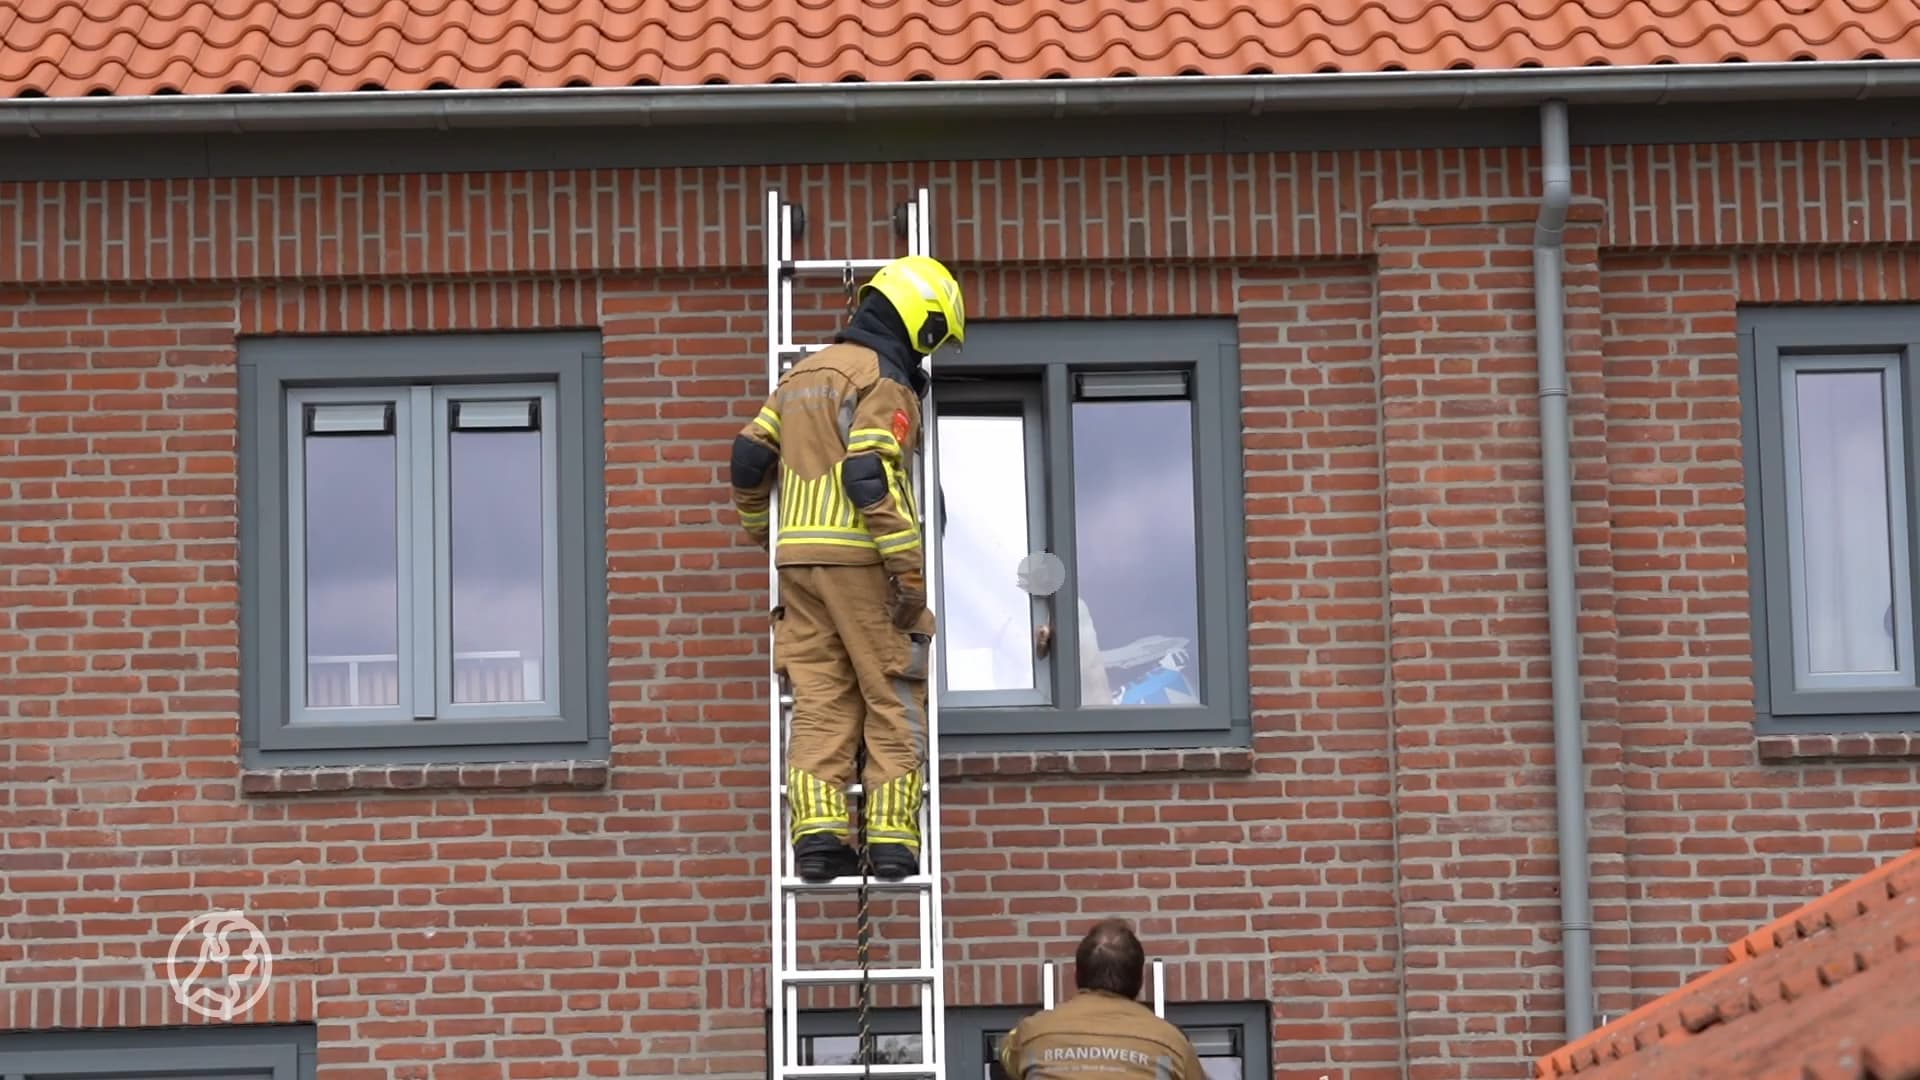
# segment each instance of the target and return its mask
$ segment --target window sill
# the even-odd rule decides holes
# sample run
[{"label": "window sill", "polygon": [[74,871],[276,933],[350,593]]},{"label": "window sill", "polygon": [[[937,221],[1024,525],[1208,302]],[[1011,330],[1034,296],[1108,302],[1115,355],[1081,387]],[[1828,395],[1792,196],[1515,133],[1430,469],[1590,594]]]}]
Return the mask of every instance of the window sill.
[{"label": "window sill", "polygon": [[967,752],[941,756],[940,769],[941,780],[1032,778],[1056,776],[1089,777],[1151,776],[1173,774],[1247,774],[1253,770],[1253,750],[1243,747],[1224,747],[1142,751],[1136,750],[1086,750],[1018,752]]},{"label": "window sill", "polygon": [[242,772],[242,789],[245,794],[262,796],[381,791],[539,789],[596,789],[606,786],[610,770],[606,759],[524,763],[434,764],[379,766],[331,766],[314,768],[248,769]]},{"label": "window sill", "polygon": [[1920,758],[1920,732],[1881,732],[1877,733],[1809,733],[1764,735],[1757,738],[1758,755],[1761,761],[1778,763],[1830,759],[1887,759]]}]

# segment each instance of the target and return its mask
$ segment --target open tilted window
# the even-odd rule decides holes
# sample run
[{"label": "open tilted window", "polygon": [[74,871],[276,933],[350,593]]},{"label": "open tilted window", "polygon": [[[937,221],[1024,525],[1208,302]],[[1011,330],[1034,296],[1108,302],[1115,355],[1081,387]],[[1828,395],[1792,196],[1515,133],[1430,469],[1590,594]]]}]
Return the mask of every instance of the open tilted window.
[{"label": "open tilted window", "polygon": [[975,326],[963,351],[940,354],[935,369],[940,487],[943,498],[942,573],[939,593],[943,745],[950,748],[1173,747],[1244,741],[1247,724],[1246,572],[1238,377],[1233,323],[1213,320],[1118,320],[1098,322],[988,323]]}]

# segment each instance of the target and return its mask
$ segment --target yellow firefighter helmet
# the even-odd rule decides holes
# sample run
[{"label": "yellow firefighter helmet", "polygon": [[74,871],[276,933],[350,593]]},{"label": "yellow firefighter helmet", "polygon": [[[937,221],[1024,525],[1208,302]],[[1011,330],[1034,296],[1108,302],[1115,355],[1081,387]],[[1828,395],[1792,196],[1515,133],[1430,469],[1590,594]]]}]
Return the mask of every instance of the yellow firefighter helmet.
[{"label": "yellow firefighter helmet", "polygon": [[949,339],[960,345],[964,341],[965,313],[961,289],[951,272],[938,260],[922,255],[910,255],[893,260],[881,268],[858,292],[863,299],[870,290],[876,290],[885,296],[902,319],[914,348],[922,354],[931,354]]}]

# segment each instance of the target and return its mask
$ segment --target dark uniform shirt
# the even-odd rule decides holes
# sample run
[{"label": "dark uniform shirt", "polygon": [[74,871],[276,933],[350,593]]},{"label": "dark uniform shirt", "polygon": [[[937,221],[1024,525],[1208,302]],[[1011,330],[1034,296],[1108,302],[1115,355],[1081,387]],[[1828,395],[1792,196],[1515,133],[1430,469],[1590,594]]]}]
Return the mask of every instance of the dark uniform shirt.
[{"label": "dark uniform shirt", "polygon": [[1083,990],[1056,1008],[1027,1017],[1005,1038],[1000,1057],[1001,1068],[1015,1080],[1203,1080],[1204,1075],[1197,1054],[1182,1032],[1138,1002],[1099,990]]}]

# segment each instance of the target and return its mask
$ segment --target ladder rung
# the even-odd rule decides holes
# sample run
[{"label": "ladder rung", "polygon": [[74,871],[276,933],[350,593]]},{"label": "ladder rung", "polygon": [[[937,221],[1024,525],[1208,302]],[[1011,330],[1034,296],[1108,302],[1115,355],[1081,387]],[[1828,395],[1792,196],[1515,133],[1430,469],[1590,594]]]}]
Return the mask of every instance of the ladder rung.
[{"label": "ladder rung", "polygon": [[[819,892],[857,892],[862,880],[856,875],[836,878],[824,883],[809,883],[797,877],[786,877],[781,880],[783,890],[796,893]],[[926,890],[932,886],[932,877],[919,873],[896,881],[886,881],[876,878],[868,879],[867,886],[872,891],[901,892]]]},{"label": "ladder rung", "polygon": [[786,263],[783,268],[790,274],[818,274],[828,272],[838,272],[843,273],[850,268],[854,271],[877,270],[894,260],[891,258],[845,259],[817,259],[793,260]]},{"label": "ladder rung", "polygon": [[832,343],[815,343],[811,344],[789,343],[782,343],[774,350],[782,357],[810,355],[826,349]]},{"label": "ladder rung", "polygon": [[936,1064],[875,1064],[870,1066],[847,1064],[830,1064],[826,1065],[786,1066],[780,1069],[778,1075],[782,1078],[820,1078],[824,1080],[857,1080],[869,1076],[880,1078],[927,1078],[931,1080],[940,1080],[943,1066]]},{"label": "ladder rung", "polygon": [[[782,972],[781,983],[796,986],[813,985],[817,986],[859,984],[864,976],[858,968],[848,969],[822,969]],[[874,968],[865,973],[865,978],[875,984],[895,985],[915,983],[931,984],[937,976],[933,970],[922,967],[909,968]]]}]

